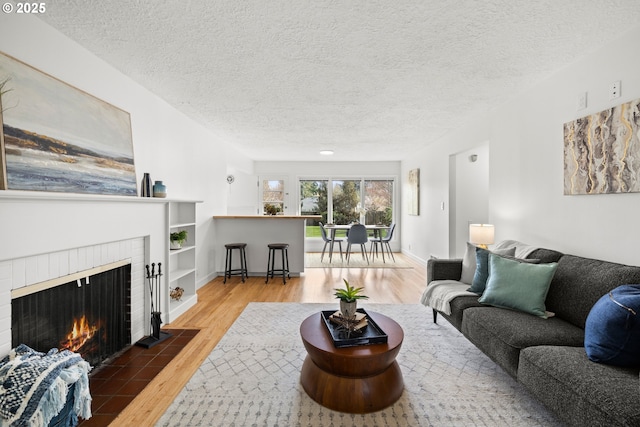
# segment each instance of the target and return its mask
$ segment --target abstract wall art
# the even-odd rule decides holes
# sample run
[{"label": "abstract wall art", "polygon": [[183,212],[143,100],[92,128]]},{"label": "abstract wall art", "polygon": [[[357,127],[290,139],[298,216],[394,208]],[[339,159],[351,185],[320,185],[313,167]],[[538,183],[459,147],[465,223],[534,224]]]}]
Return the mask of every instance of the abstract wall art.
[{"label": "abstract wall art", "polygon": [[564,124],[564,194],[568,195],[640,192],[640,99],[634,100]]},{"label": "abstract wall art", "polygon": [[409,215],[419,215],[419,201],[420,179],[420,169],[413,169],[409,171],[408,182],[409,180],[409,190],[408,211]]},{"label": "abstract wall art", "polygon": [[137,196],[137,191],[130,118],[128,113],[4,54],[0,54],[0,83],[4,82],[0,103],[0,121],[2,128],[0,143],[0,189]]}]

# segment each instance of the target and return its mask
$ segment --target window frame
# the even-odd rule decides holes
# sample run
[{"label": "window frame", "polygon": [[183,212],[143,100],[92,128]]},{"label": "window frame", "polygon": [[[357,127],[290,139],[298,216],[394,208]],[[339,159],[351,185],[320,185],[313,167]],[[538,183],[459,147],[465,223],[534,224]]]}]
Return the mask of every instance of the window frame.
[{"label": "window frame", "polygon": [[[333,191],[334,181],[360,181],[360,205],[364,202],[366,195],[366,190],[365,181],[392,181],[392,195],[391,199],[392,209],[392,217],[391,222],[395,222],[400,214],[398,211],[398,177],[390,175],[356,175],[352,176],[336,174],[334,175],[318,175],[300,176],[296,177],[296,199],[297,197],[296,210],[297,214],[301,215],[301,205],[302,201],[301,194],[301,182],[306,181],[327,181],[327,223],[333,223]],[[363,210],[359,216],[359,221],[364,224],[366,219],[366,215]],[[317,237],[308,237],[312,239]]]}]

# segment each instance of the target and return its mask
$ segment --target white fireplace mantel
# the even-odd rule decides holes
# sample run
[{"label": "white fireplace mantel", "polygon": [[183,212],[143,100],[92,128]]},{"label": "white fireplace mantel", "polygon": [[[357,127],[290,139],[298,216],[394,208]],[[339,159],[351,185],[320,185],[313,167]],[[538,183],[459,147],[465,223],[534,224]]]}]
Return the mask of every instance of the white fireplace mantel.
[{"label": "white fireplace mantel", "polygon": [[[133,291],[132,297],[145,298],[143,266],[153,262],[165,262],[168,252],[168,204],[173,199],[35,192],[5,190],[0,192],[0,234],[4,243],[0,245],[0,355],[6,354],[10,348],[11,340],[11,291],[17,287],[28,286],[98,265],[103,262],[112,262],[124,258],[133,258],[132,275],[140,275],[141,290]],[[145,332],[148,322],[138,315],[138,325],[132,324],[132,339],[137,341]]]}]

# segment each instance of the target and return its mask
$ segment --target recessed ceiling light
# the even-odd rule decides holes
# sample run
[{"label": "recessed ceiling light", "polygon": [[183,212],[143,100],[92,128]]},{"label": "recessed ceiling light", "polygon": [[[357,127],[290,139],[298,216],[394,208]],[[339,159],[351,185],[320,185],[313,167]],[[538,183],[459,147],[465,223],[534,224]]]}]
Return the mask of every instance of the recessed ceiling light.
[{"label": "recessed ceiling light", "polygon": [[332,150],[321,150],[320,153],[322,155],[333,155],[334,153],[334,151]]}]

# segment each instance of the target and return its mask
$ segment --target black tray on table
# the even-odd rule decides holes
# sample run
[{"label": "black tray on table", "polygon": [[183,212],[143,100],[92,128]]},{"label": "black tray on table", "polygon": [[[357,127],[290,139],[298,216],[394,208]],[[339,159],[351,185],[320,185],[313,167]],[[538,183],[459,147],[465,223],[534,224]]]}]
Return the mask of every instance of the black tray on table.
[{"label": "black tray on table", "polygon": [[332,322],[329,317],[334,314],[336,310],[321,311],[321,316],[332,338],[334,344],[337,348],[363,345],[367,345],[384,343],[388,343],[388,336],[373,319],[367,313],[364,309],[360,308],[357,312],[365,314],[368,325],[359,331],[351,333],[349,338],[346,332],[338,330],[338,325]]}]

